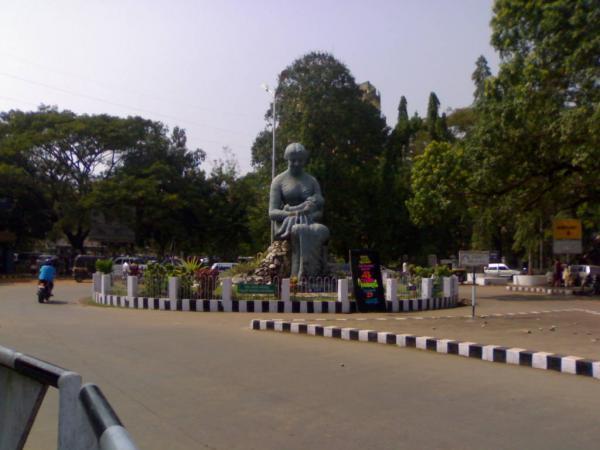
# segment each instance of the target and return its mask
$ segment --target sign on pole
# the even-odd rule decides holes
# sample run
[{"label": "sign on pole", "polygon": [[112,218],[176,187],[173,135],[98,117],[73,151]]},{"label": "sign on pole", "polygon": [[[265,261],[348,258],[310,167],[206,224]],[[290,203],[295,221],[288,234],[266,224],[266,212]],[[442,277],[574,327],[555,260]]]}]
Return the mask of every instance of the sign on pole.
[{"label": "sign on pole", "polygon": [[576,219],[556,219],[553,223],[553,254],[578,254],[582,253],[582,225],[580,220]]},{"label": "sign on pole", "polygon": [[553,235],[555,240],[580,240],[582,237],[582,227],[581,220],[575,219],[556,219],[553,223]]},{"label": "sign on pole", "polygon": [[472,268],[472,318],[476,317],[475,316],[476,294],[476,275],[475,271],[476,267],[485,266],[489,264],[490,256],[490,251],[459,251],[459,266],[461,267]]},{"label": "sign on pole", "polygon": [[475,267],[488,265],[490,257],[489,251],[459,251],[459,267]]},{"label": "sign on pole", "polygon": [[564,254],[568,255],[573,254],[579,254],[583,252],[581,240],[554,240],[553,245],[553,254]]}]

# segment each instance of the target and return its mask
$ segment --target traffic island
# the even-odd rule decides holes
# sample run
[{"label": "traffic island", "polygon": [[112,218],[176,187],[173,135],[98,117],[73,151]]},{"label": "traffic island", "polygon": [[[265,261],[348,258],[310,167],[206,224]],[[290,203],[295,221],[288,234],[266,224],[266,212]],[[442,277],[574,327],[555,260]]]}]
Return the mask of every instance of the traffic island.
[{"label": "traffic island", "polygon": [[[304,299],[295,301],[291,296],[289,279],[282,280],[279,298],[252,300],[236,299],[234,296],[232,278],[224,278],[219,288],[221,298],[203,299],[180,298],[180,280],[176,277],[169,277],[167,298],[153,298],[140,296],[137,277],[129,276],[127,280],[127,295],[113,295],[112,290],[112,279],[110,275],[96,273],[93,277],[92,288],[92,297],[94,302],[104,305],[125,308],[176,311],[217,312],[280,313],[331,314],[352,313],[359,312],[360,308],[349,296],[348,279],[337,279],[337,297],[331,297],[331,301]],[[397,297],[397,280],[388,279],[385,301],[382,296],[383,309],[390,313],[444,309],[456,307],[458,302],[458,282],[456,277],[444,277],[441,281],[440,288],[436,290],[432,279],[422,278],[421,298],[402,299]]]}]

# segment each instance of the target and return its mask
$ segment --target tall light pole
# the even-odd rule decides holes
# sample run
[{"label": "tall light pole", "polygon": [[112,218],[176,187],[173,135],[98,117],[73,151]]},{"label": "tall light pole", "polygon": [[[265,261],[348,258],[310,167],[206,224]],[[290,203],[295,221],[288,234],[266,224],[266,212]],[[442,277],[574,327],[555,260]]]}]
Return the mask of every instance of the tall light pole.
[{"label": "tall light pole", "polygon": [[[272,181],[275,177],[275,169],[276,135],[276,122],[277,118],[276,113],[276,89],[271,89],[268,84],[263,83],[261,86],[265,91],[272,95],[272,111],[273,115],[272,130]],[[273,243],[274,237],[274,224],[271,220],[271,243]]]}]

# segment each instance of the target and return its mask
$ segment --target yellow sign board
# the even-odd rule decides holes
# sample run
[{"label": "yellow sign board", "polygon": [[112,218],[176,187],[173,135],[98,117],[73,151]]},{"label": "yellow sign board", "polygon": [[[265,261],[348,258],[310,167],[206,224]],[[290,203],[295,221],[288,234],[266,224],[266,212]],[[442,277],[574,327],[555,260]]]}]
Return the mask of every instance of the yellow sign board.
[{"label": "yellow sign board", "polygon": [[582,238],[582,228],[581,221],[577,219],[556,219],[553,223],[553,236],[555,240],[577,240]]}]

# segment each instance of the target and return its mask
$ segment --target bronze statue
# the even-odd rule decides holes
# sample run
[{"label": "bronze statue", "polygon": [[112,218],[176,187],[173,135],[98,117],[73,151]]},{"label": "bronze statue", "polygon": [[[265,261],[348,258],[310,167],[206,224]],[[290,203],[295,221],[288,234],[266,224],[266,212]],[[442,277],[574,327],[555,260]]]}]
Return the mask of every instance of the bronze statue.
[{"label": "bronze statue", "polygon": [[308,158],[308,151],[300,143],[291,143],[285,150],[284,157],[288,162],[288,169],[275,177],[271,183],[269,209],[269,217],[275,224],[274,240],[287,240],[291,241],[292,253],[291,276],[300,278],[326,275],[327,265],[326,244],[329,238],[329,229],[319,222],[322,218],[324,201],[318,181],[312,176],[303,171]]}]

